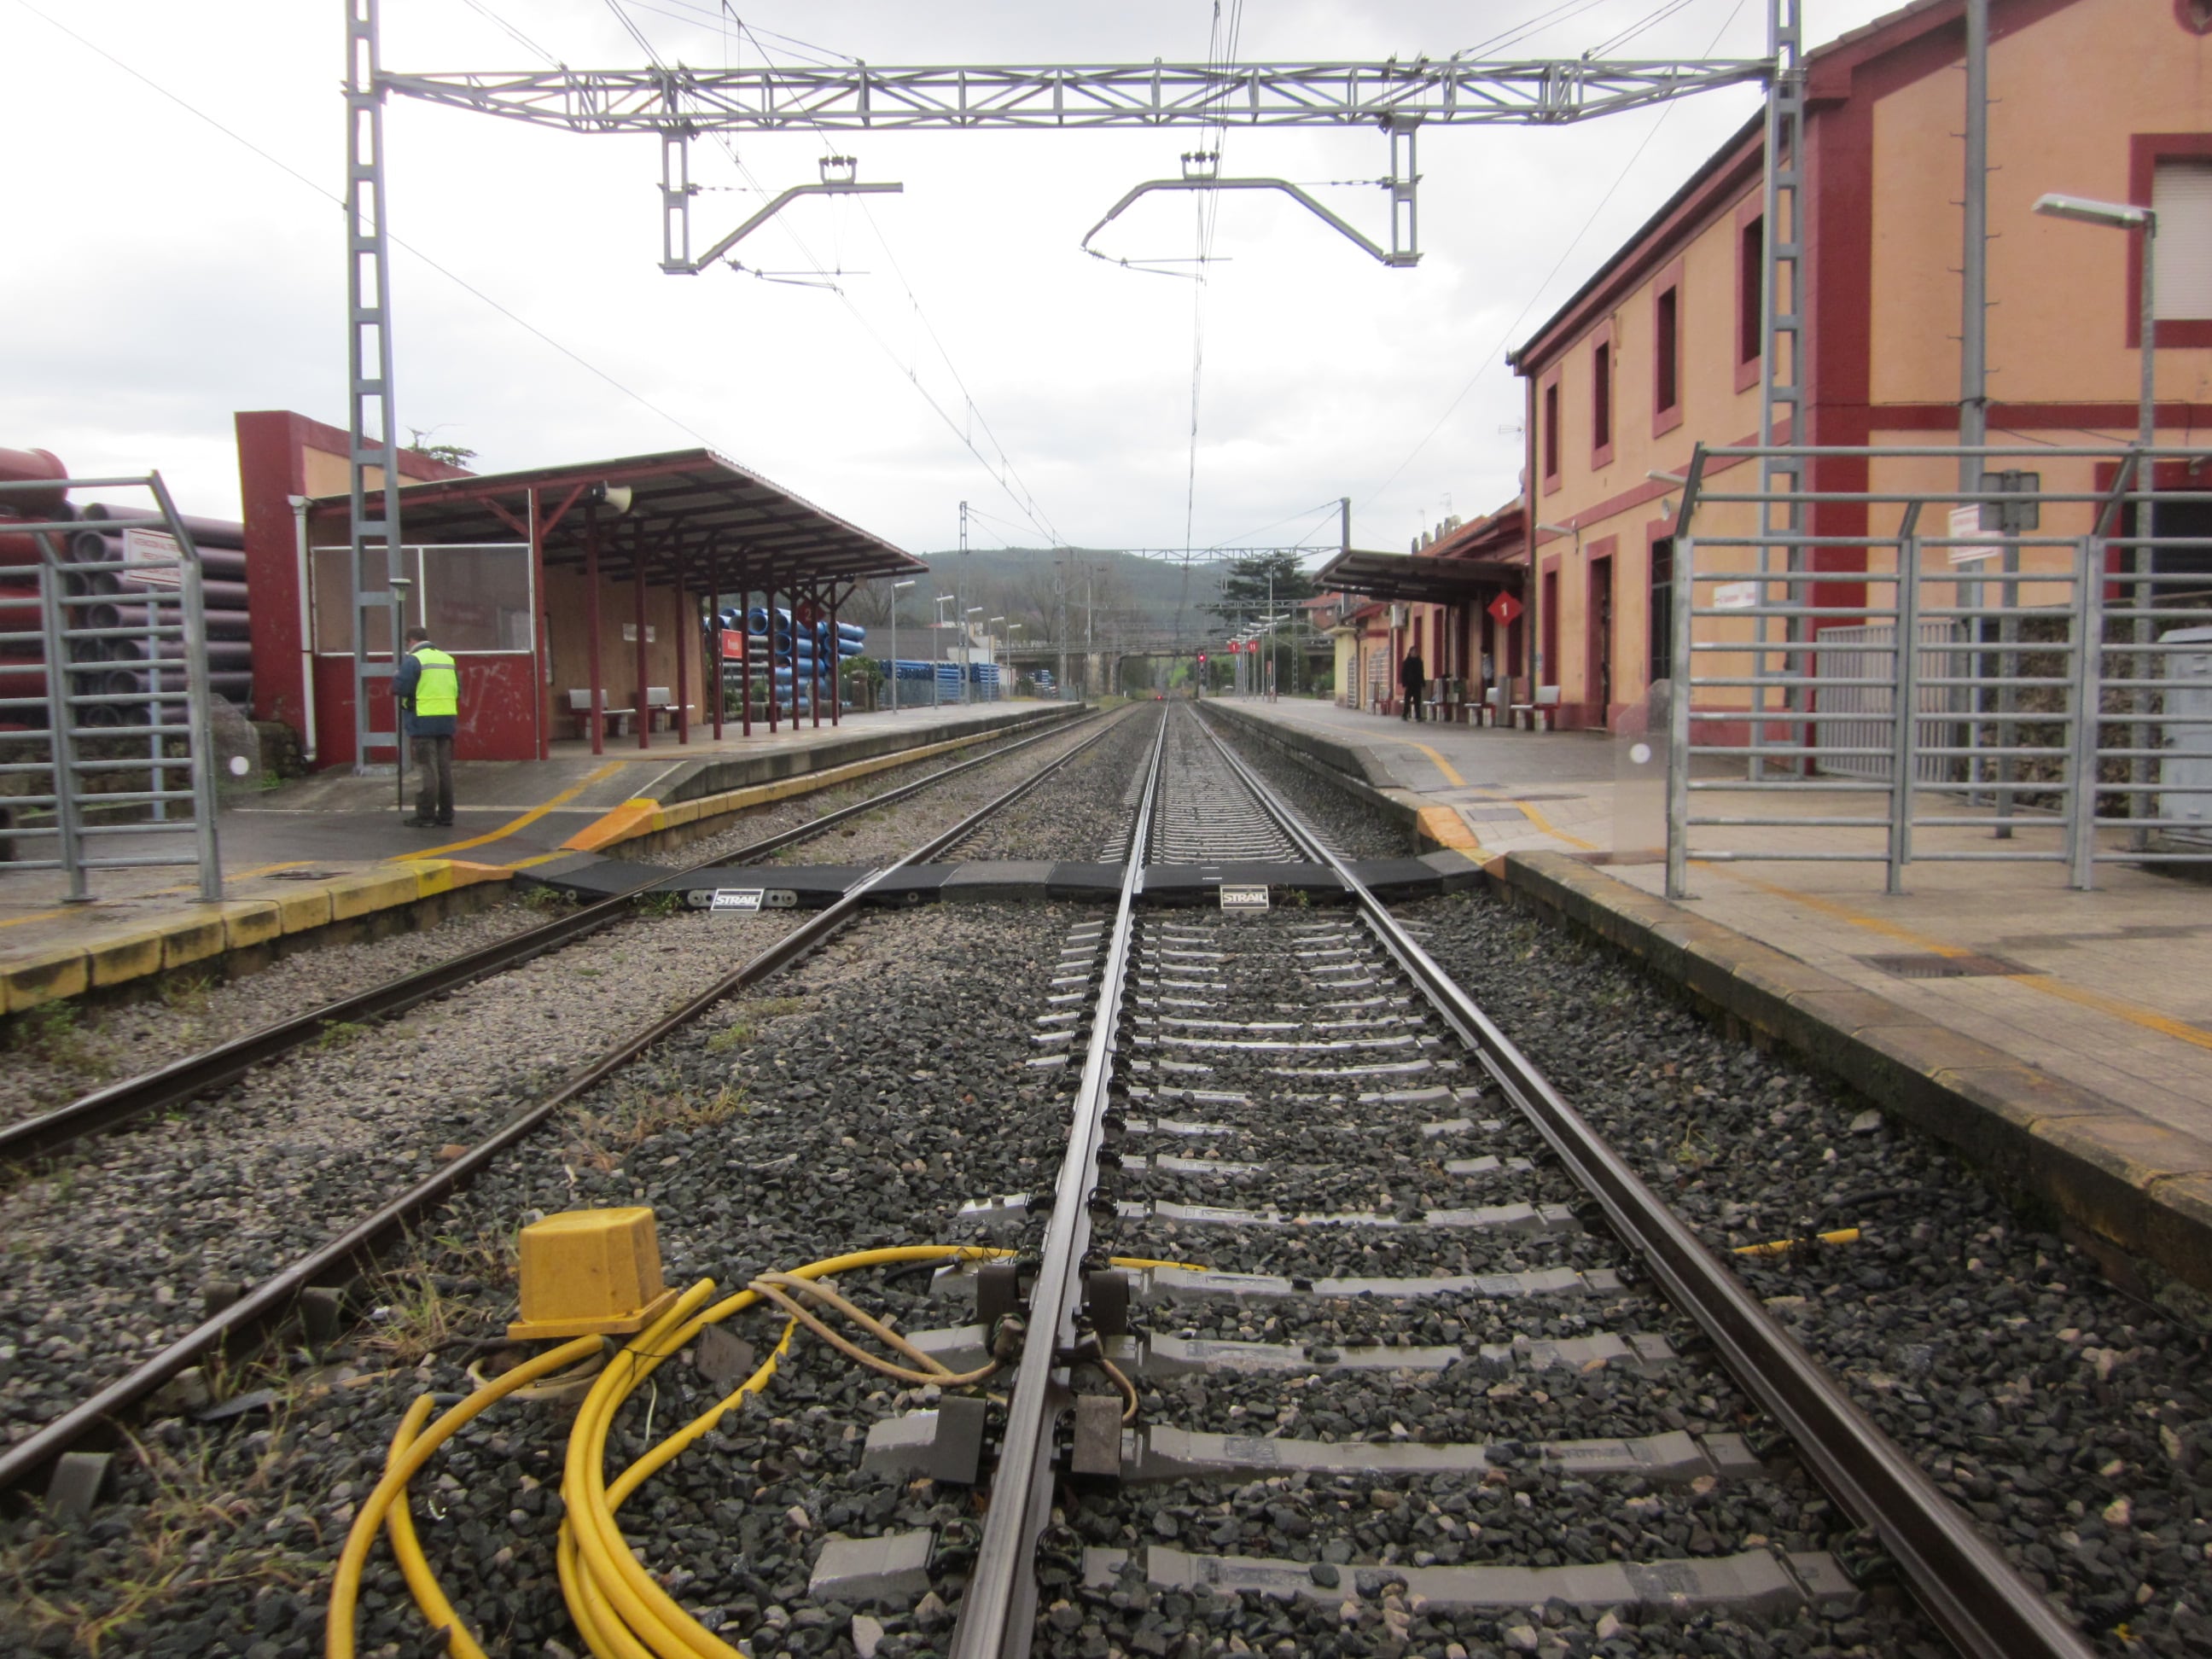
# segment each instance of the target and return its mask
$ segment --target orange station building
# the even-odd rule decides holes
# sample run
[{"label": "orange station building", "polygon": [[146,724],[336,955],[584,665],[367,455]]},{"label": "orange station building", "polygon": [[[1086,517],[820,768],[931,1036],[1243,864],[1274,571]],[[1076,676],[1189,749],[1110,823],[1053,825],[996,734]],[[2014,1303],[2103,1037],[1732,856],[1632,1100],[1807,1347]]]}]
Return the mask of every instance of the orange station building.
[{"label": "orange station building", "polygon": [[[2142,236],[2035,216],[2033,203],[2049,191],[2155,206],[2159,442],[2185,445],[2212,424],[2212,6],[2204,0],[1993,0],[1989,72],[1988,441],[2085,446],[2136,435]],[[1562,726],[1615,726],[1668,671],[1671,530],[1680,492],[1650,473],[1682,473],[1695,447],[1757,443],[1760,398],[1763,121],[1754,119],[1707,161],[1509,360],[1527,383],[1527,495],[1520,519],[1529,647],[1514,702],[1554,686]],[[1808,331],[1802,442],[1826,446],[1954,444],[1959,424],[1965,37],[1961,0],[1923,0],[1808,54],[1802,312]],[[1815,603],[1863,605],[1869,558],[1889,568],[1895,509],[1824,502],[1811,508],[1814,534],[1876,538],[1875,548],[1820,548],[1816,558],[1836,574]],[[1938,495],[1957,478],[1955,460],[1838,459],[1814,464],[1815,489],[1923,489]],[[1397,637],[1443,641],[1457,672],[1476,659],[1463,608],[1412,605]],[[2107,487],[2094,461],[2053,459],[2043,474],[2051,491]],[[1750,533],[1755,507],[1701,508],[1702,533]],[[2185,478],[2179,464],[2160,471],[2160,487],[2212,491],[2212,471]],[[1741,490],[1749,466],[1717,489]]]}]

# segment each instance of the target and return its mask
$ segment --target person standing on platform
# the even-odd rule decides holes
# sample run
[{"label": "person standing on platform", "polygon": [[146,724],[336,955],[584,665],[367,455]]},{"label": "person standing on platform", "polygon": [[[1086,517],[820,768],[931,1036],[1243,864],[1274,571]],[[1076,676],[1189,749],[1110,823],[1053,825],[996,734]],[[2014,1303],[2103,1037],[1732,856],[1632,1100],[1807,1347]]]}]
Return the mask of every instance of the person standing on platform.
[{"label": "person standing on platform", "polygon": [[1401,665],[1399,677],[1401,691],[1401,719],[1425,720],[1422,702],[1425,684],[1425,665],[1417,647],[1408,650]]},{"label": "person standing on platform", "polygon": [[445,827],[454,824],[453,757],[459,704],[459,678],[455,659],[431,645],[428,630],[416,626],[405,634],[407,648],[393,680],[393,696],[404,716],[419,776],[416,816],[403,822],[410,828]]}]

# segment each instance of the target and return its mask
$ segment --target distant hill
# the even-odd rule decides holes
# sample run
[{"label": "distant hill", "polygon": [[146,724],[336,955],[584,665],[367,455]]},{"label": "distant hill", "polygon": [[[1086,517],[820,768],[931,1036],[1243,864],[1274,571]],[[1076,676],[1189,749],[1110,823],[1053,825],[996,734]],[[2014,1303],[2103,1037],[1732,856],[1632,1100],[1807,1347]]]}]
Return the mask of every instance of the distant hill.
[{"label": "distant hill", "polygon": [[[963,605],[983,607],[977,621],[999,616],[1020,623],[1018,637],[1031,641],[1053,637],[1057,581],[1063,581],[1069,639],[1079,643],[1084,636],[1085,592],[1091,603],[1092,638],[1103,647],[1115,638],[1148,641],[1175,634],[1180,608],[1182,635],[1194,641],[1220,632],[1219,622],[1202,608],[1218,601],[1224,563],[1192,562],[1186,574],[1182,562],[1146,558],[1124,553],[994,549],[921,553],[932,569],[899,599],[902,626],[923,622],[932,611],[933,594],[952,594],[957,586]],[[876,629],[888,621],[889,586],[872,582],[856,593],[840,616]],[[949,619],[952,605],[933,607]]]}]

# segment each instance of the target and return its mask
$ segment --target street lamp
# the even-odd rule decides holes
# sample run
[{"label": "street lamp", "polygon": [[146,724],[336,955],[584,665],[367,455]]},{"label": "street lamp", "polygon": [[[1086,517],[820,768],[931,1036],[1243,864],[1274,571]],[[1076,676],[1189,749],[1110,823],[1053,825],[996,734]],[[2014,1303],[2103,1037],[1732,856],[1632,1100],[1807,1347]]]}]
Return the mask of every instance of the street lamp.
[{"label": "street lamp", "polygon": [[[1006,620],[1004,616],[987,617],[986,632],[987,658],[995,672],[998,666],[996,658],[997,637],[991,630]],[[1001,687],[993,686],[994,700],[1000,694]]]},{"label": "street lamp", "polygon": [[891,583],[890,628],[890,712],[895,715],[898,711],[898,661],[896,654],[896,622],[899,592],[916,585],[913,579]]},{"label": "street lamp", "polygon": [[[2134,639],[2139,647],[2148,643],[2152,626],[2146,611],[2150,599],[2151,550],[2144,540],[2151,535],[2154,471],[2151,453],[2155,441],[2154,360],[2155,333],[2154,274],[2156,213],[2149,207],[2078,198],[2057,192],[2043,194],[2033,205],[2037,214],[2142,233],[2142,277],[2139,301],[2139,398],[2134,566],[2136,577]],[[2140,684],[2135,694],[2138,722],[2130,729],[2130,747],[2138,751],[2130,764],[2130,816],[2141,814],[2149,801],[2142,788],[2149,778],[2149,759],[2142,752],[2148,744],[2150,727],[2139,718],[2148,713],[2150,693],[2140,682],[2149,674],[2149,662],[2138,655],[2133,671]],[[2147,832],[2136,830],[2130,838],[2138,851],[2147,843]]]},{"label": "street lamp", "polygon": [[970,672],[973,666],[971,641],[973,623],[965,620],[983,612],[985,606],[966,607],[962,620],[960,632],[962,653],[962,681],[963,702],[970,700],[969,684]]},{"label": "street lamp", "polygon": [[[2139,443],[2145,452],[2140,468],[2147,470],[2150,465],[2148,453],[2154,443],[2154,343],[2155,340],[2154,270],[2156,213],[2148,207],[2084,198],[2056,192],[2042,195],[2033,205],[2036,213],[2108,228],[2142,231],[2143,237],[2140,311]],[[2139,473],[2138,483],[2147,490],[2148,487]],[[2148,533],[2148,526],[2138,526],[2138,533]]]}]

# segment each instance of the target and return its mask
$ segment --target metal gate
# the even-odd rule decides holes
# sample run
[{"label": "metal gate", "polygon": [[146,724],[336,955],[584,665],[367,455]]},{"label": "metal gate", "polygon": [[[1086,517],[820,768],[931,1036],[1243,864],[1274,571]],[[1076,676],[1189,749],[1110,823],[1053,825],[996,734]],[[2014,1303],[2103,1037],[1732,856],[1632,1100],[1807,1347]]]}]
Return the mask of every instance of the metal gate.
[{"label": "metal gate", "polygon": [[[1791,452],[1807,476],[1830,459],[1875,483],[1864,489],[1786,488],[1733,493],[1704,485],[1714,464],[1765,458],[1766,449],[1698,449],[1674,528],[1674,662],[1680,694],[1670,702],[1668,894],[1686,896],[1690,861],[1882,862],[1893,893],[1912,861],[2044,861],[2065,866],[2071,886],[2092,889],[2097,863],[2206,860],[2205,823],[2184,779],[2191,758],[2212,751],[2212,701],[2188,684],[2212,619],[2212,538],[2160,533],[2162,518],[2203,511],[2204,495],[2137,487],[2160,463],[2196,459],[2194,451],[2039,447],[1813,447]],[[1881,477],[1980,460],[1982,490],[1881,489]],[[1888,534],[1820,534],[1816,513],[1840,508],[1894,522]],[[2021,489],[2024,465],[2112,480],[2099,488]],[[1747,533],[1693,533],[1699,514],[1744,524]]]},{"label": "metal gate", "polygon": [[[88,872],[105,869],[196,866],[201,901],[218,903],[224,893],[216,823],[217,796],[201,568],[197,550],[158,473],[141,477],[0,483],[0,508],[14,497],[63,489],[142,488],[152,492],[161,533],[175,544],[175,557],[131,547],[122,561],[75,558],[69,538],[83,526],[59,516],[0,523],[9,533],[31,536],[40,551],[39,563],[22,567],[35,580],[36,626],[20,615],[0,637],[0,648],[40,663],[11,671],[0,686],[1,750],[0,774],[27,781],[27,790],[6,799],[16,816],[7,832],[17,844],[40,847],[40,854],[14,859],[7,869],[65,871],[68,902],[90,902]],[[93,586],[101,575],[136,580],[144,601],[131,607],[143,620],[88,627],[88,611],[114,603]],[[116,672],[103,665],[115,645],[141,647],[130,665],[131,685],[118,690]],[[133,849],[155,836],[190,838],[173,851]]]},{"label": "metal gate", "polygon": [[[1883,781],[1887,776],[1886,757],[1895,692],[1895,625],[1887,623],[1819,629],[1814,673],[1821,687],[1817,722],[1824,773]],[[1968,706],[1954,689],[1931,683],[1945,677],[1948,646],[1964,636],[1956,623],[1923,620],[1920,626],[1920,713],[1915,741],[1923,748],[1945,748],[1965,741],[1958,717]],[[1961,769],[1944,756],[1923,754],[1917,763],[1919,782],[1948,783]]]}]

